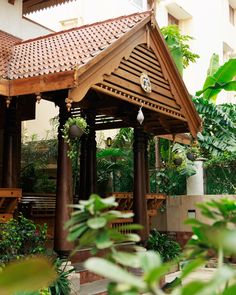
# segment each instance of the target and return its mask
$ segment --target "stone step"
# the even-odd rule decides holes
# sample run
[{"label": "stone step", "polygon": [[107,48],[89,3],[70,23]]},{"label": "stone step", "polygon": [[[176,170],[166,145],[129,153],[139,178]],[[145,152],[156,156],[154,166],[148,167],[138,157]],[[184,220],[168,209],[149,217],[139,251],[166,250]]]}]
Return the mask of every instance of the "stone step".
[{"label": "stone step", "polygon": [[101,280],[92,282],[83,284],[80,286],[80,290],[79,295],[106,295],[107,293],[107,286],[109,282],[109,280],[107,279],[103,279]]}]

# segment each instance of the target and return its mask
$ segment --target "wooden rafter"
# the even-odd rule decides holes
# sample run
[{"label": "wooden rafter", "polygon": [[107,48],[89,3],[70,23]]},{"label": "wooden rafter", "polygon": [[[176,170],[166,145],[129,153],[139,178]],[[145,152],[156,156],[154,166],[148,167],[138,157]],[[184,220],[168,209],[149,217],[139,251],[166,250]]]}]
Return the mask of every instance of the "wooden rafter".
[{"label": "wooden rafter", "polygon": [[[25,14],[37,11],[43,9],[51,7],[57,5],[72,1],[73,0],[23,0],[23,14]],[[12,0],[10,0],[7,2],[11,1],[15,2]]]}]

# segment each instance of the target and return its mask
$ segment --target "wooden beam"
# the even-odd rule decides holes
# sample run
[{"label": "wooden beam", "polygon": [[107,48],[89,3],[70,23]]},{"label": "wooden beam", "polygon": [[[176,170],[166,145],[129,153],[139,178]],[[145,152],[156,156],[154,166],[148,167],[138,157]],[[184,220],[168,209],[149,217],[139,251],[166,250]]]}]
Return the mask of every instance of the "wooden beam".
[{"label": "wooden beam", "polygon": [[15,4],[15,0],[8,0],[8,3],[14,5]]},{"label": "wooden beam", "polygon": [[0,95],[7,96],[9,96],[9,81],[4,79],[0,79]]},{"label": "wooden beam", "polygon": [[10,87],[9,96],[13,96],[29,94],[40,92],[43,92],[52,91],[70,88],[75,86],[74,75],[74,70],[70,70],[72,71],[61,72],[52,74],[37,76],[36,77],[24,78],[10,81]]}]

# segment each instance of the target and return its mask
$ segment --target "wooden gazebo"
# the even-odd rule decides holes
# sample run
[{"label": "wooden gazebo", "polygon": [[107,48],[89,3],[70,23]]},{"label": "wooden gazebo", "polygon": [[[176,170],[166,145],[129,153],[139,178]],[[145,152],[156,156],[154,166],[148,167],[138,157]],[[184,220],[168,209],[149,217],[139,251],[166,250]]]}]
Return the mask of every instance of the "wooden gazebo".
[{"label": "wooden gazebo", "polygon": [[[58,163],[54,247],[56,251],[61,252],[70,250],[71,246],[66,240],[66,231],[62,228],[69,215],[67,204],[72,203],[72,187],[71,164],[67,154],[68,147],[63,138],[60,131],[64,123],[71,114],[84,116],[91,130],[88,135],[83,137],[81,142],[80,177],[80,190],[79,199],[86,199],[90,193],[96,192],[96,146],[95,131],[123,127],[134,127],[134,174],[133,207],[135,222],[140,223],[145,227],[141,235],[144,240],[148,235],[147,206],[144,196],[148,192],[147,179],[147,133],[158,135],[174,134],[189,132],[195,137],[200,127],[200,120],[183,82],[171,57],[151,12],[144,12],[122,17],[57,33],[31,40],[20,42],[11,36],[1,36],[5,41],[5,54],[0,63],[1,128],[4,134],[2,140],[4,148],[3,175],[2,187],[18,187],[18,181],[20,141],[20,121],[34,117],[34,105],[36,100],[44,99],[52,101],[59,106]],[[141,106],[145,118],[141,126],[137,121],[137,114]]]}]

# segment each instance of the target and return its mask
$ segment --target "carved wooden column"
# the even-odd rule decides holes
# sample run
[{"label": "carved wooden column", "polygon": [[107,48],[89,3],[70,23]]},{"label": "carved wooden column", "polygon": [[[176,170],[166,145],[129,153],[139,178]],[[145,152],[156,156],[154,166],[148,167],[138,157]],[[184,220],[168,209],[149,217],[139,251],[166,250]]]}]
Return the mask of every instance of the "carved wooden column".
[{"label": "carved wooden column", "polygon": [[96,193],[97,189],[97,174],[96,153],[96,138],[95,123],[95,119],[96,115],[93,113],[89,112],[87,115],[87,122],[89,126],[89,133],[87,136],[86,147],[87,145],[87,150],[86,181],[86,195],[87,199],[89,197],[91,193]]},{"label": "carved wooden column", "polygon": [[17,111],[17,103],[16,99],[12,99],[11,104],[10,102],[9,108],[6,109],[5,116],[4,140],[3,155],[3,178],[2,183],[3,187],[18,187],[19,177],[20,166],[21,152],[21,126],[20,115]]},{"label": "carved wooden column", "polygon": [[87,199],[86,192],[86,188],[87,170],[87,134],[83,134],[80,141],[80,171],[79,176],[80,174],[79,181],[79,200],[85,200]]},{"label": "carved wooden column", "polygon": [[73,188],[72,179],[72,169],[71,160],[67,157],[68,145],[63,139],[61,130],[64,124],[68,118],[70,114],[67,110],[64,99],[58,103],[59,109],[59,116],[58,139],[58,148],[57,171],[57,179],[56,202],[55,220],[54,239],[54,249],[59,255],[63,256],[68,254],[73,248],[73,244],[68,242],[66,239],[68,231],[64,229],[65,222],[70,218],[71,209],[67,205],[73,203],[73,199],[72,192]]},{"label": "carved wooden column", "polygon": [[146,136],[141,127],[137,128],[134,128],[134,147],[133,145],[134,153],[134,183],[133,200],[134,222],[142,225],[143,229],[139,233],[141,237],[141,241],[143,242],[147,240],[149,231],[147,212],[147,205],[145,197],[146,189],[146,163],[145,159],[146,151],[145,153],[146,145]]},{"label": "carved wooden column", "polygon": [[148,136],[145,132],[144,137],[144,143],[145,147],[144,145],[145,153],[145,170],[146,174],[145,181],[146,193],[150,193],[150,182],[149,167],[149,163],[148,146]]}]

